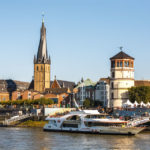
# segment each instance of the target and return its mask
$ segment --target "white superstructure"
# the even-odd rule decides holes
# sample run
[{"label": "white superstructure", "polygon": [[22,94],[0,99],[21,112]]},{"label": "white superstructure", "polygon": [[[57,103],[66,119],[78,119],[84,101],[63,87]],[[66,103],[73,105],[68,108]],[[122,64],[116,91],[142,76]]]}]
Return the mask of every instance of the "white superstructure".
[{"label": "white superstructure", "polygon": [[68,132],[72,132],[89,133],[108,134],[124,134],[128,135],[129,134],[133,135],[138,133],[143,130],[144,130],[144,128],[138,127],[128,126],[128,121],[124,121],[124,120],[109,118],[111,117],[104,115],[106,114],[99,114],[99,112],[94,110],[89,110],[85,111],[80,111],[72,112],[68,114],[61,117],[57,117],[51,118],[49,117],[45,119],[49,121],[49,123],[44,126],[44,131],[49,131]]}]

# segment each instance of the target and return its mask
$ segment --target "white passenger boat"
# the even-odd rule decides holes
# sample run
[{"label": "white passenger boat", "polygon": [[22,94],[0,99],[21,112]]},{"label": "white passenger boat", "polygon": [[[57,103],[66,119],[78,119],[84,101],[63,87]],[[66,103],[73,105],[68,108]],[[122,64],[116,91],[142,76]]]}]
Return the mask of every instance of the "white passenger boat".
[{"label": "white passenger boat", "polygon": [[82,110],[84,111],[80,111],[72,112],[63,116],[59,117],[51,118],[53,117],[47,117],[46,120],[50,121],[44,127],[44,131],[52,131],[71,132],[89,133],[106,134],[117,134],[130,135],[134,135],[138,133],[143,130],[144,130],[144,127],[136,127],[130,126],[128,125],[128,121],[124,121],[124,120],[110,118],[110,117],[104,114],[100,114],[97,110]]}]

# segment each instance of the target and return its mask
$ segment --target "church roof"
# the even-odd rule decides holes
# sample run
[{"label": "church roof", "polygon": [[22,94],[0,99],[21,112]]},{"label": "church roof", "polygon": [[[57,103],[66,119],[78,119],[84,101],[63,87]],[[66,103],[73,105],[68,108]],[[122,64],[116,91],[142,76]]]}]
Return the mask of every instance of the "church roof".
[{"label": "church roof", "polygon": [[52,84],[51,87],[52,88],[61,88],[61,87],[58,81],[55,79]]},{"label": "church roof", "polygon": [[50,57],[48,57],[47,47],[46,34],[46,29],[44,25],[44,21],[42,21],[42,25],[41,29],[40,40],[38,49],[37,58],[35,55],[34,62],[35,63],[49,63],[47,64],[52,63],[50,61]]},{"label": "church roof", "polygon": [[[58,88],[65,88],[68,89],[69,88],[72,91],[74,89],[75,86],[75,82],[71,82],[71,81],[57,80],[57,82],[54,80],[54,81],[50,81],[51,88],[57,88],[58,89]],[[31,81],[30,85],[29,85],[29,88],[31,90],[31,89],[34,89],[34,80]],[[55,83],[53,84],[53,83]],[[53,87],[52,86],[53,85]],[[57,84],[56,84],[57,83]]]},{"label": "church roof", "polygon": [[57,80],[60,86],[63,87],[68,88],[72,90],[75,86],[75,82],[67,81],[61,80]]},{"label": "church roof", "polygon": [[124,52],[122,51],[120,52],[114,56],[110,58],[110,60],[115,59],[133,59],[133,60],[135,59]]}]

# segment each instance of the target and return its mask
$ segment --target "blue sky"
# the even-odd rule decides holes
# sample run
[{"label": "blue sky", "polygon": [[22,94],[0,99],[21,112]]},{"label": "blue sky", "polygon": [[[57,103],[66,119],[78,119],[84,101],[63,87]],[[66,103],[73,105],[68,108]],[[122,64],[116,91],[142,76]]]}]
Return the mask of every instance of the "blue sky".
[{"label": "blue sky", "polygon": [[0,42],[1,40],[0,49],[1,54],[0,65],[0,79],[10,79],[25,81],[31,81],[33,74],[33,60],[34,56],[37,52],[39,42],[42,14],[43,10],[45,13],[45,25],[47,29],[47,39],[48,53],[50,54],[52,62],[51,67],[51,80],[56,75],[58,79],[73,81],[78,82],[82,77],[86,78],[90,78],[94,81],[100,80],[99,78],[110,76],[110,62],[109,58],[119,52],[119,46],[123,46],[125,52],[135,58],[135,79],[150,79],[150,71],[149,67],[150,63],[150,0],[26,0],[22,1],[18,0],[6,0],[0,2]]}]

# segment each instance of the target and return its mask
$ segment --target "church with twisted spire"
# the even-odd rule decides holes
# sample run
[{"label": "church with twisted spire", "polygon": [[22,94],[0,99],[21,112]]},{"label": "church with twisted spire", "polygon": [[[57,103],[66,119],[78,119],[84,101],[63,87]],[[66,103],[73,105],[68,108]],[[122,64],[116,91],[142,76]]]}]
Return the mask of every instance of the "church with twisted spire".
[{"label": "church with twisted spire", "polygon": [[73,88],[75,84],[74,82],[65,81],[61,80],[57,80],[56,77],[56,75],[54,81],[51,81],[51,75],[50,77],[51,69],[51,62],[50,55],[48,55],[47,45],[46,36],[46,28],[44,24],[44,20],[43,18],[40,34],[40,38],[38,50],[37,55],[34,56],[34,75],[33,86],[34,91],[36,91],[42,93],[54,93],[56,94],[65,93],[69,90],[67,89],[73,89]]},{"label": "church with twisted spire", "polygon": [[42,24],[40,36],[40,40],[38,50],[37,56],[34,56],[34,90],[36,91],[43,92],[46,90],[44,89],[50,88],[50,69],[51,61],[50,56],[48,56],[47,48],[46,33],[46,29],[44,25],[44,20],[42,20]]}]

